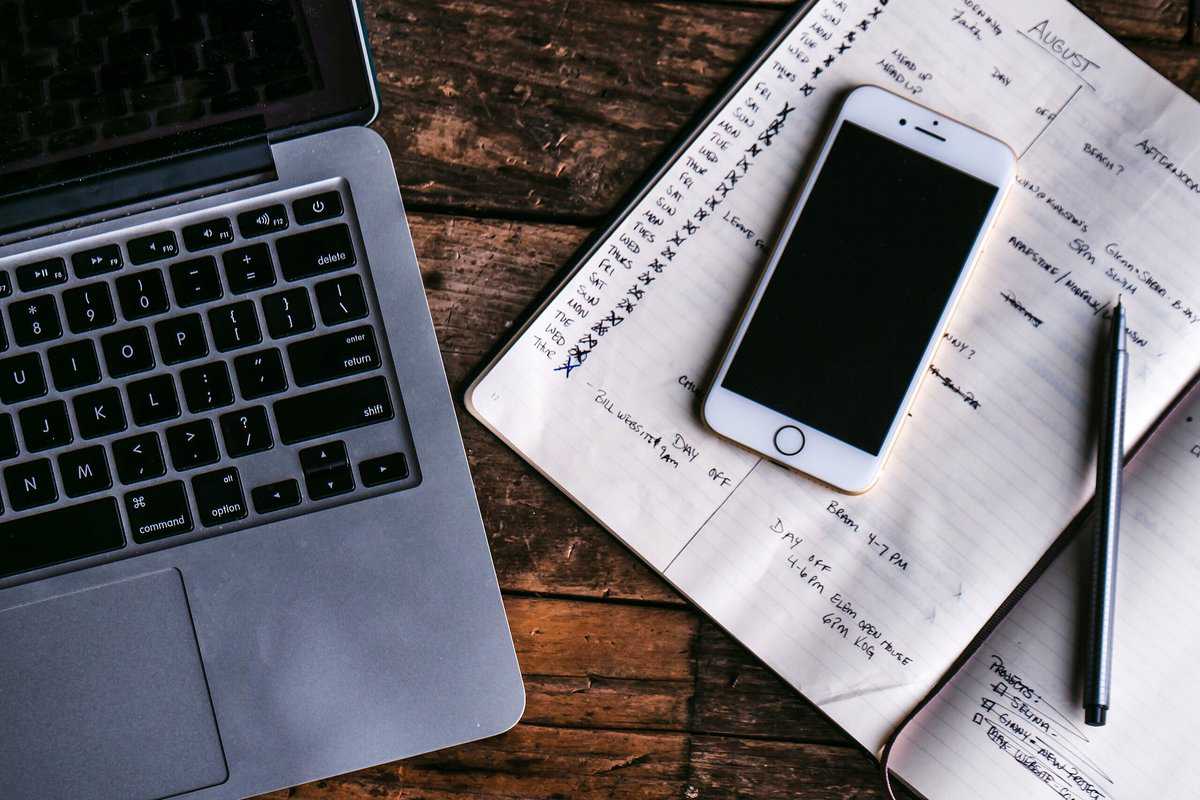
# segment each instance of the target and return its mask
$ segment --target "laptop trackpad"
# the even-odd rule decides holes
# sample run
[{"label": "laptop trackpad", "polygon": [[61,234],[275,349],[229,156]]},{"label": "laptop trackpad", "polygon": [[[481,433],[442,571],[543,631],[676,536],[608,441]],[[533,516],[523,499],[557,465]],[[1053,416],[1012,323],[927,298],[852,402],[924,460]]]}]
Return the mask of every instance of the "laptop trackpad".
[{"label": "laptop trackpad", "polygon": [[27,798],[124,798],[152,800],[223,783],[228,775],[180,572],[169,570],[0,612],[0,712],[4,745],[0,749],[0,782],[5,796]]}]

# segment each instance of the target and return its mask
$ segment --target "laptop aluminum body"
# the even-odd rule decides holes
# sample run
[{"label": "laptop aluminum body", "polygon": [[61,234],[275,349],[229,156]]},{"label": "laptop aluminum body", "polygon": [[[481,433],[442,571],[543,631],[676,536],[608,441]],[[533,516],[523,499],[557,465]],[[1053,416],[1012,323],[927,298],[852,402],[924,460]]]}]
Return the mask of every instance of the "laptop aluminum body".
[{"label": "laptop aluminum body", "polygon": [[[200,97],[201,116],[161,137],[118,115],[116,123],[75,120],[78,139],[33,131],[41,107],[55,103],[52,74],[28,77],[22,90],[43,94],[42,106],[0,108],[19,132],[0,173],[0,292],[8,358],[23,352],[50,363],[53,348],[92,341],[105,367],[98,384],[61,389],[53,361],[43,396],[3,405],[20,437],[0,489],[0,795],[6,798],[238,798],[335,775],[503,732],[523,711],[524,693],[390,156],[382,138],[364,127],[378,111],[361,13],[349,0],[254,0],[238,3],[249,27],[230,32],[228,3],[167,1],[145,27],[129,15],[95,17],[114,3],[29,3],[5,22],[35,65],[48,60],[30,42],[51,42],[54,62],[76,57],[85,27],[109,25],[104,40],[152,45],[140,58],[150,73],[169,39],[184,32],[172,55],[222,82],[221,104]],[[130,417],[157,418],[140,382],[149,375],[178,388],[178,416],[86,439],[77,396],[117,386]],[[278,38],[265,25],[280,19],[301,32],[308,61],[277,57],[305,74],[283,80],[224,59],[242,38],[249,63]],[[147,330],[156,367],[139,375],[111,378],[123,339],[100,340],[138,328]],[[78,334],[70,307],[84,286],[113,293],[114,324]],[[194,315],[212,341],[203,357],[170,365],[174,319]],[[220,361],[234,387],[225,404],[198,414],[196,376]],[[161,78],[166,105],[140,112],[175,120],[197,103],[191,77]],[[17,315],[48,294],[63,320],[60,338],[41,341]],[[109,54],[92,68],[97,95],[122,95],[130,110],[154,88],[122,86]],[[373,355],[331,356],[332,382],[304,385],[314,354],[363,342],[358,330],[373,338]],[[37,445],[36,414],[59,403],[70,415],[69,444]],[[247,383],[271,350],[286,364],[286,387],[260,397]],[[206,267],[207,252],[220,275],[219,298],[188,307],[191,276]],[[126,451],[148,433],[163,444],[161,475],[142,481],[143,462]],[[55,511],[82,507],[120,527],[120,541],[95,542],[81,515]],[[221,446],[202,467],[187,438],[208,418]],[[349,246],[307,258],[292,251],[343,225]],[[111,463],[111,488],[74,496],[93,476],[75,453]],[[342,323],[336,291],[365,284],[361,319]],[[289,298],[311,296],[313,329],[292,336]],[[256,345],[240,348],[243,329],[222,318],[245,310],[262,317]],[[271,444],[241,446],[241,412],[257,413]],[[162,274],[170,309],[141,319],[137,303],[154,304],[155,292],[137,293]],[[383,402],[354,406],[353,414],[387,416],[369,426],[338,404],[367,390],[383,392]],[[43,462],[57,499],[30,492],[28,463]],[[266,254],[274,283],[225,254]],[[348,330],[357,332],[317,348],[291,345]],[[123,266],[108,273],[102,255],[115,244]],[[87,93],[67,101],[77,114],[96,105]],[[186,500],[178,515],[154,509]],[[258,101],[238,110],[236,92]],[[336,272],[348,249],[351,272]]]}]

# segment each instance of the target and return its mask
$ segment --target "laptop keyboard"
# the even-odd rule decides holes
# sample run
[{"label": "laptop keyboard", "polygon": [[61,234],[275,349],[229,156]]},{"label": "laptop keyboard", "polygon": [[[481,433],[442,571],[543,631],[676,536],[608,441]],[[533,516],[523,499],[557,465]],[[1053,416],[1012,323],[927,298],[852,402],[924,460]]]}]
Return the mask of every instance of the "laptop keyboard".
[{"label": "laptop keyboard", "polygon": [[416,485],[418,469],[370,276],[363,258],[348,187],[321,185],[100,239],[91,239],[0,262],[0,577],[105,554],[105,561]]}]

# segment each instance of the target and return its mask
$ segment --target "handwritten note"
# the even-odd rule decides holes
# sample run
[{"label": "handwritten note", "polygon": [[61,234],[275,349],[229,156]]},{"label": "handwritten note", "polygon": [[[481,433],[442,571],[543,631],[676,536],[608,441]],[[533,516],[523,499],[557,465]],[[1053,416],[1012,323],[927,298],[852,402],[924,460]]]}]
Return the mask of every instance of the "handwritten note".
[{"label": "handwritten note", "polygon": [[[876,751],[1084,505],[1092,490],[1091,402],[1096,352],[1117,293],[1124,294],[1133,323],[1127,333],[1134,357],[1127,433],[1138,438],[1200,367],[1200,272],[1192,268],[1200,119],[1198,107],[1065,2],[950,0],[822,0],[800,19],[475,384],[468,397],[473,413],[661,573],[872,751]],[[879,484],[863,497],[844,497],[711,435],[698,420],[697,403],[830,114],[848,90],[872,82],[936,108],[1002,139],[1020,155],[1019,176]],[[852,297],[797,296],[796,313],[811,304],[844,303],[853,314]]]},{"label": "handwritten note", "polygon": [[1200,686],[1193,677],[1200,652],[1200,601],[1194,589],[1200,581],[1200,546],[1195,527],[1200,510],[1200,394],[1185,401],[1127,469],[1119,567],[1112,710],[1105,728],[1084,726],[1079,672],[1090,547],[1088,535],[1062,554],[991,635],[970,662],[901,735],[892,761],[899,775],[929,798],[968,796],[986,800],[1017,797],[1101,800],[1193,798],[1200,783],[1200,765],[1193,756],[1196,741],[1192,723],[1200,709]]}]

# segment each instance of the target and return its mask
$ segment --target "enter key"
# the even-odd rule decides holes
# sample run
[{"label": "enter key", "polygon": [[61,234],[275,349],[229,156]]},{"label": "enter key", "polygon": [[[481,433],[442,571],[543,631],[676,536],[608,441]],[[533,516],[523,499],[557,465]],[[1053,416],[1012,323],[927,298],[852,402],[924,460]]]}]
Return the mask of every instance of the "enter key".
[{"label": "enter key", "polygon": [[307,386],[377,369],[381,363],[375,336],[370,326],[360,326],[296,342],[288,346],[288,353],[294,379],[298,386]]}]

